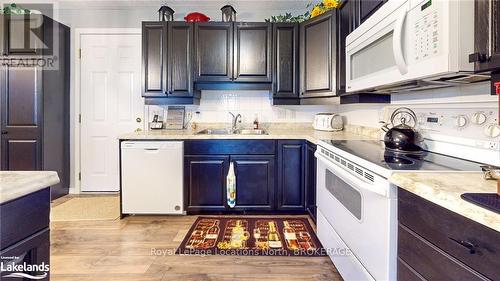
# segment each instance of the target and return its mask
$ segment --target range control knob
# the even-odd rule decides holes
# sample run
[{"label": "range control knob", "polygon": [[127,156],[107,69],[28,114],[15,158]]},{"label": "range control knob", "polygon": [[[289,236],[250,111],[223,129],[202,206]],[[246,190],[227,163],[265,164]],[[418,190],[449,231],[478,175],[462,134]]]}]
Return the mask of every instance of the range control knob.
[{"label": "range control knob", "polygon": [[467,117],[464,115],[460,115],[456,118],[455,123],[455,125],[459,128],[465,127],[467,125],[468,121]]},{"label": "range control knob", "polygon": [[484,130],[484,134],[488,137],[492,138],[496,138],[500,136],[500,125],[493,123],[489,124],[488,124]]},{"label": "range control knob", "polygon": [[471,120],[473,124],[481,125],[485,123],[487,119],[487,116],[482,112],[477,112],[475,113],[474,113]]}]

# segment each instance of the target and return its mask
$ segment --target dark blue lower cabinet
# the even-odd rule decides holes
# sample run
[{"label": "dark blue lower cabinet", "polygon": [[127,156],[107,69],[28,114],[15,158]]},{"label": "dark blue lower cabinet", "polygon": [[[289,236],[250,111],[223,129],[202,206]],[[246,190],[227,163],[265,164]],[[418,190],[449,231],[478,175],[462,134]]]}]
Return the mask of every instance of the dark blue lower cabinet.
[{"label": "dark blue lower cabinet", "polygon": [[[185,203],[187,212],[191,214],[206,212],[226,213],[230,212],[239,213],[247,212],[266,213],[276,212],[283,213],[304,213],[308,211],[314,218],[315,210],[315,170],[314,145],[308,148],[308,143],[302,140],[202,140],[185,142],[185,161],[184,167]],[[234,165],[236,180],[236,204],[235,208],[229,208],[227,204],[226,180],[230,164]]]},{"label": "dark blue lower cabinet", "polygon": [[235,169],[237,190],[236,195],[236,205],[234,210],[272,211],[274,208],[274,201],[275,177],[274,175],[275,171],[274,167],[275,159],[274,155],[235,155],[230,157]]},{"label": "dark blue lower cabinet", "polygon": [[184,171],[185,177],[184,181],[185,185],[185,196],[186,208],[188,212],[209,211],[224,211],[226,208],[226,178],[229,167],[229,156],[225,155],[217,155],[197,156],[185,156],[185,164]]},{"label": "dark blue lower cabinet", "polygon": [[305,172],[305,193],[306,209],[308,213],[315,222],[316,220],[316,180],[317,160],[314,154],[316,150],[316,145],[311,143],[307,142],[306,156],[305,165],[306,163]]},{"label": "dark blue lower cabinet", "polygon": [[278,143],[278,170],[277,209],[281,211],[305,211],[305,156],[306,148],[303,140],[280,140]]}]

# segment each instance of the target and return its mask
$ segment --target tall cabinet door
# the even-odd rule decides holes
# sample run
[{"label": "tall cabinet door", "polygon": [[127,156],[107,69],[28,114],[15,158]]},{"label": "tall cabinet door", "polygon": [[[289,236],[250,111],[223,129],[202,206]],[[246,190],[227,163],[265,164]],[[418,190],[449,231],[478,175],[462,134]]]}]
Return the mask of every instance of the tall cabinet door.
[{"label": "tall cabinet door", "polygon": [[225,210],[226,202],[226,179],[229,166],[229,156],[219,155],[211,155],[209,156],[186,156],[184,160],[184,166],[185,179],[184,184],[186,192],[185,197],[186,210],[190,212],[205,211],[221,211]]},{"label": "tall cabinet door", "polygon": [[236,176],[236,210],[254,210],[269,211],[274,208],[274,184],[275,180],[274,175],[274,155],[231,155],[231,161],[233,162]]},{"label": "tall cabinet door", "polygon": [[301,75],[301,98],[315,97],[336,96],[336,34],[335,30],[336,22],[336,11],[331,11],[304,22],[300,26],[300,49]]},{"label": "tall cabinet door", "polygon": [[233,23],[229,22],[211,22],[207,23],[195,23],[195,36],[194,40],[195,48],[195,66],[194,70],[195,80],[201,82],[207,81],[216,82],[229,82],[233,80]]},{"label": "tall cabinet door", "polygon": [[14,67],[0,66],[1,81],[1,112],[2,116],[1,121],[1,170],[40,170],[42,167],[42,150],[41,139],[43,111],[42,96],[42,72],[40,68],[32,67]]},{"label": "tall cabinet door", "polygon": [[272,25],[271,23],[254,23],[241,22],[235,23],[234,30],[234,74],[233,79],[237,82],[271,82],[271,57]]},{"label": "tall cabinet door", "polygon": [[273,97],[282,98],[294,98],[298,97],[298,43],[299,35],[298,24],[290,23],[275,23],[273,27]]},{"label": "tall cabinet door", "polygon": [[142,22],[142,59],[143,69],[142,73],[143,85],[142,96],[147,97],[166,97],[167,93],[166,79],[167,75],[166,70],[166,60],[165,47],[167,43],[166,36],[166,22]]},{"label": "tall cabinet door", "polygon": [[479,72],[484,71],[495,71],[500,70],[500,1],[494,0],[479,0],[474,1],[475,9],[475,29],[474,48],[475,53],[470,55],[469,60],[475,63],[475,70]]},{"label": "tall cabinet door", "polygon": [[304,186],[305,168],[304,170],[305,147],[302,140],[285,140],[281,141],[278,141],[278,161],[279,165],[278,176],[278,199],[278,203],[277,210],[298,211],[305,211],[305,193]]},{"label": "tall cabinet door", "polygon": [[192,64],[193,57],[192,53],[193,49],[193,40],[194,32],[192,23],[180,22],[168,22],[168,45],[167,49],[168,53],[168,69],[167,73],[168,95],[176,97],[188,97],[193,95],[193,85]]}]

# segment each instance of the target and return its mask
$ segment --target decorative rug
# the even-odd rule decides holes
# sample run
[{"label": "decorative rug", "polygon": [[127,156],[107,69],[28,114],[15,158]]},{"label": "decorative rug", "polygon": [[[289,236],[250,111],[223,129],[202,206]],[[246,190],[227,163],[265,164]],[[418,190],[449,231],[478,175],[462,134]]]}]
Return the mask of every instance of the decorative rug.
[{"label": "decorative rug", "polygon": [[289,218],[261,217],[251,217],[242,216],[238,217],[199,217],[194,223],[177,250],[176,254],[187,255],[224,255],[265,256],[325,256],[326,252],[319,241],[307,219],[296,217]]},{"label": "decorative rug", "polygon": [[108,196],[98,195],[100,196],[78,197],[72,198],[65,202],[58,205],[53,206],[51,210],[51,221],[75,221],[98,220],[114,220],[119,218],[120,214],[120,197],[115,195]]}]

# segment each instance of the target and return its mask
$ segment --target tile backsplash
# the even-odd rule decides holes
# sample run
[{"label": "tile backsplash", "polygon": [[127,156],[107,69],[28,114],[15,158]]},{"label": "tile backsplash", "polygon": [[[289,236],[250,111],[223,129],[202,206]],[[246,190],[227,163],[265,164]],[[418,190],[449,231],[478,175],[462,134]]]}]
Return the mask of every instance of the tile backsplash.
[{"label": "tile backsplash", "polygon": [[[199,106],[186,106],[187,115],[192,114],[193,118],[192,121],[200,123],[210,123],[231,122],[231,116],[229,112],[242,114],[242,123],[252,123],[257,115],[259,122],[269,123],[286,122],[304,123],[302,122],[312,122],[314,115],[319,112],[333,112],[334,106],[272,106],[271,103],[269,92],[265,91],[202,91],[202,96]],[[156,112],[167,109],[167,106],[155,106],[151,105],[146,107],[146,116],[152,116],[152,112]]]}]

